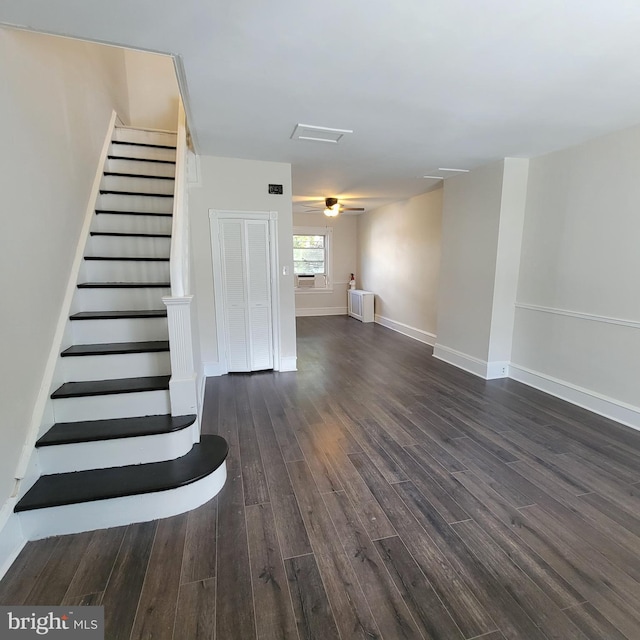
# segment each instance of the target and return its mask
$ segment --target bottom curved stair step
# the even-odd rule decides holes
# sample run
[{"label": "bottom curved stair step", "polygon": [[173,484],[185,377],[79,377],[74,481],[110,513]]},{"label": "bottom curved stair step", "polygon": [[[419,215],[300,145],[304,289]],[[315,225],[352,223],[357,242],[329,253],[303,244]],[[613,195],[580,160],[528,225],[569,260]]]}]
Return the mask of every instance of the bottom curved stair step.
[{"label": "bottom curved stair step", "polygon": [[202,436],[200,443],[194,445],[189,453],[177,459],[153,463],[42,476],[16,505],[15,512],[21,512],[63,506],[158,492],[176,489],[196,482],[215,472],[224,463],[228,453],[228,444],[222,437],[212,435]]}]

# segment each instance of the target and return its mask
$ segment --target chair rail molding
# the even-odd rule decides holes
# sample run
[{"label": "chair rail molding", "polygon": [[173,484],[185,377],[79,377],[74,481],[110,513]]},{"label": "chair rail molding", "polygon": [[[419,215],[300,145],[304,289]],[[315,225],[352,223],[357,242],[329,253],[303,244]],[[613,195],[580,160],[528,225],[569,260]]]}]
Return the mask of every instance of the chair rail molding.
[{"label": "chair rail molding", "polygon": [[590,321],[623,326],[634,328],[640,328],[640,321],[631,320],[582,312],[558,308],[517,302],[515,305],[516,308],[526,310],[556,315],[571,317]]}]

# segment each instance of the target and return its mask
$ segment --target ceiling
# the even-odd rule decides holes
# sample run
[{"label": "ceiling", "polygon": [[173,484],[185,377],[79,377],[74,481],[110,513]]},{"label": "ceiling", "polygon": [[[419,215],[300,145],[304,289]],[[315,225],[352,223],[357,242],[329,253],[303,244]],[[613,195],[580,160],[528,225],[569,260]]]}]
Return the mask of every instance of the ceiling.
[{"label": "ceiling", "polygon": [[[0,22],[47,32],[179,55],[184,66],[192,128],[201,154],[287,162],[292,163],[294,202],[340,195],[348,206],[374,207],[421,193],[440,184],[421,176],[438,174],[438,167],[471,168],[508,156],[532,157],[640,122],[640,2],[616,0],[405,0],[395,3],[379,0],[274,0],[29,0],[3,0],[0,6]],[[297,122],[353,130],[336,145],[289,139]]]}]

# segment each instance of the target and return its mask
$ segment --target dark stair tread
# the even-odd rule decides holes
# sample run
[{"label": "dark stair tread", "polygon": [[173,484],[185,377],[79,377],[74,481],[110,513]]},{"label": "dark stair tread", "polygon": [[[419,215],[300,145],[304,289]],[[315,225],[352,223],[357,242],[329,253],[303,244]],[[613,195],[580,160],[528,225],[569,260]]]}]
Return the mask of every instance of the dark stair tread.
[{"label": "dark stair tread", "polygon": [[146,216],[153,216],[172,217],[172,213],[160,212],[144,212],[134,211],[116,210],[112,210],[96,209],[95,212],[98,215],[104,214],[117,215],[123,215]]},{"label": "dark stair tread", "polygon": [[212,473],[222,465],[228,454],[228,446],[225,440],[219,436],[207,435],[185,455],[174,460],[113,468],[49,475],[42,476],[16,505],[15,512],[135,495],[157,492],[182,487],[201,479]]},{"label": "dark stair tread", "polygon": [[167,149],[171,149],[175,150],[177,146],[173,145],[165,145],[149,143],[134,142],[128,141],[124,141],[112,140],[111,144],[116,144],[132,146],[145,147]]},{"label": "dark stair tread", "polygon": [[36,443],[36,447],[50,446],[117,439],[171,433],[188,427],[196,421],[196,415],[178,416],[173,416],[166,414],[148,416],[76,422],[55,423]]},{"label": "dark stair tread", "polygon": [[86,311],[76,313],[70,316],[70,320],[101,320],[124,319],[139,319],[163,317],[167,317],[167,313],[166,309],[157,309],[153,310],[135,310],[113,311]]},{"label": "dark stair tread", "polygon": [[175,194],[171,193],[169,194],[163,193],[153,193],[141,192],[129,191],[115,190],[101,189],[99,193],[103,195],[116,195],[137,196],[154,197],[173,198]]},{"label": "dark stair tread", "polygon": [[78,283],[77,287],[81,289],[92,288],[170,288],[170,282],[85,282],[83,283]]},{"label": "dark stair tread", "polygon": [[175,176],[165,176],[151,175],[119,172],[105,171],[103,175],[108,176],[124,177],[139,178],[149,179],[166,180],[175,180]]},{"label": "dark stair tread", "polygon": [[161,376],[139,377],[130,378],[74,382],[66,382],[55,391],[51,396],[52,399],[97,396],[128,393],[144,392],[162,390],[169,390],[169,385],[170,375],[163,375]]},{"label": "dark stair tread", "polygon": [[164,164],[176,164],[176,160],[167,160],[147,158],[142,158],[126,156],[116,155],[107,155],[108,159],[132,161],[149,162]]},{"label": "dark stair tread", "polygon": [[167,262],[171,259],[168,257],[138,257],[116,256],[85,256],[84,259],[90,261],[128,261],[151,262]]},{"label": "dark stair tread", "polygon": [[150,238],[171,238],[171,234],[155,233],[140,233],[118,232],[99,232],[93,231],[89,233],[92,236],[121,237],[127,237]]},{"label": "dark stair tread", "polygon": [[65,350],[61,354],[62,357],[124,354],[130,354],[156,352],[169,351],[169,341],[141,341],[139,342],[130,342],[110,343],[92,344],[74,345]]}]

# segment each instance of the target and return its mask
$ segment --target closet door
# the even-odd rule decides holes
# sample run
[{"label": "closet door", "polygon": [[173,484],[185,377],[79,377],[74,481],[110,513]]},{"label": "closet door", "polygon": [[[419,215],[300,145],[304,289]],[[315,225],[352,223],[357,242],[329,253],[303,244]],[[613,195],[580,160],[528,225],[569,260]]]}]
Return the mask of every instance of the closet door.
[{"label": "closet door", "polygon": [[257,220],[223,219],[219,221],[219,236],[221,248],[222,275],[225,315],[225,337],[228,370],[232,372],[253,371],[273,368],[273,355],[269,236],[268,221]]},{"label": "closet door", "polygon": [[269,230],[268,221],[245,220],[248,293],[248,297],[250,348],[250,363],[252,371],[268,369],[273,368],[272,319],[271,297],[269,237]]},{"label": "closet door", "polygon": [[225,317],[225,336],[228,370],[235,372],[250,371],[248,320],[246,271],[245,264],[244,237],[244,220],[219,220],[221,254]]}]

